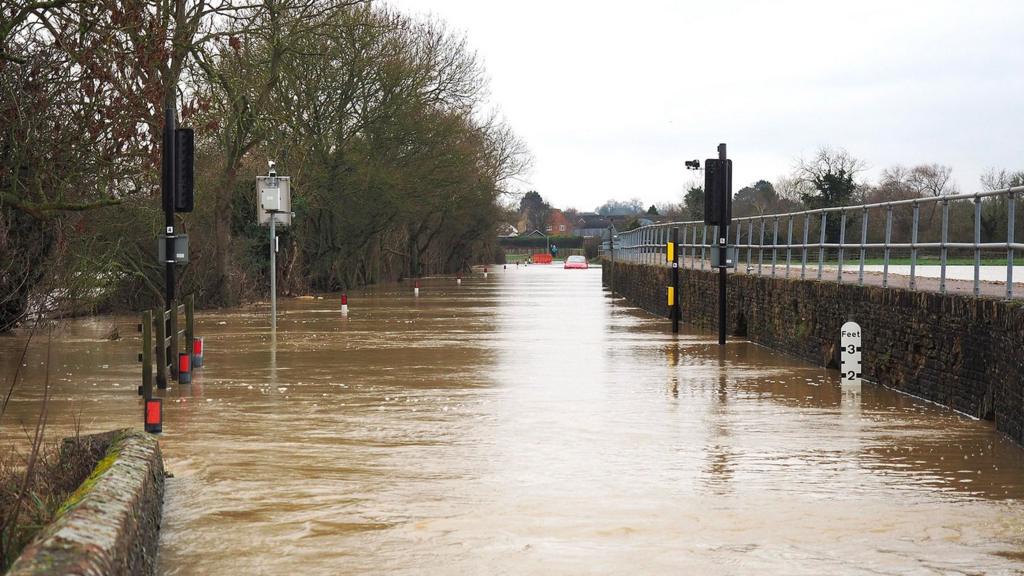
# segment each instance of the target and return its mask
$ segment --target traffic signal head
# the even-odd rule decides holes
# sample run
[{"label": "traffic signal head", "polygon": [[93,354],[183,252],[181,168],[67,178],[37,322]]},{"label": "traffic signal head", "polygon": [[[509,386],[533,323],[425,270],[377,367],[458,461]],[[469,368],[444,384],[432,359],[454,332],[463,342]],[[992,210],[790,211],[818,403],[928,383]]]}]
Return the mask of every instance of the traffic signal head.
[{"label": "traffic signal head", "polygon": [[705,162],[704,213],[705,224],[711,225],[728,226],[731,222],[731,202],[732,198],[731,189],[732,160],[707,159]]},{"label": "traffic signal head", "polygon": [[180,128],[175,130],[174,139],[175,150],[174,155],[174,208],[176,212],[192,212],[194,207],[194,175],[193,171],[194,149],[194,131],[190,128]]}]

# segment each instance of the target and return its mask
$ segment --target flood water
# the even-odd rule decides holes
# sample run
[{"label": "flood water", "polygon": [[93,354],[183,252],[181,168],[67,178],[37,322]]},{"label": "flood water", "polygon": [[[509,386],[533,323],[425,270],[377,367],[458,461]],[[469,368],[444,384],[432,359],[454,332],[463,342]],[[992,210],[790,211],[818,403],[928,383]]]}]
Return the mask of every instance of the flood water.
[{"label": "flood water", "polygon": [[[336,300],[282,300],[276,340],[269,338],[265,306],[199,315],[197,332],[206,338],[206,366],[197,371],[193,385],[167,390],[162,445],[169,473],[160,546],[161,574],[1024,574],[1024,452],[989,425],[866,383],[859,397],[841,393],[838,375],[741,340],[720,349],[714,334],[692,331],[672,336],[668,322],[631,307],[601,288],[599,270],[575,271],[535,266],[492,271],[489,278],[426,279],[419,299],[403,284],[350,294],[351,315],[341,318]],[[70,431],[75,414],[85,432],[142,424],[134,318],[102,318],[68,323],[53,341],[53,433]],[[45,338],[36,337],[26,363],[27,379],[0,427],[5,446],[34,418],[41,390]],[[5,390],[24,335],[0,339]],[[116,322],[123,337],[119,342],[102,339]]]}]

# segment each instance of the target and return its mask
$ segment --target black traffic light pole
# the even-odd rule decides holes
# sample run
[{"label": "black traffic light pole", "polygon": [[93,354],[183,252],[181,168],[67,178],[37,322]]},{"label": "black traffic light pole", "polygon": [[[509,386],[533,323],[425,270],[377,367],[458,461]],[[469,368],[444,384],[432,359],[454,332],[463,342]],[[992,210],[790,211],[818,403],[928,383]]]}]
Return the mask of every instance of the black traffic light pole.
[{"label": "black traffic light pole", "polygon": [[[177,128],[176,119],[176,107],[173,102],[165,108],[164,127],[162,142],[161,198],[165,219],[164,257],[165,275],[165,312],[171,312],[171,327],[165,326],[165,333],[171,337],[172,376],[176,377],[177,367],[177,336],[173,313],[176,299],[175,281],[178,246],[175,225],[175,212],[192,212],[194,204],[194,180],[193,175],[194,133],[191,128]],[[160,322],[166,322],[165,315],[160,315]],[[191,353],[191,342],[186,342],[189,352]],[[166,384],[158,379],[158,384],[165,388]],[[181,245],[182,250],[187,253],[187,245]]]},{"label": "black traffic light pole", "polygon": [[[723,346],[726,342],[726,304],[727,282],[727,252],[728,222],[721,218],[718,226],[719,272],[719,293],[718,312],[719,344]],[[726,211],[725,207],[731,199],[731,188],[728,176],[729,172],[727,169],[724,175],[727,183],[723,192],[728,196],[721,199],[722,212]],[[725,142],[718,145],[719,160],[723,168],[725,168],[727,155]],[[719,193],[716,189],[713,193]]]},{"label": "black traffic light pole", "polygon": [[164,128],[162,146],[163,157],[162,168],[162,200],[165,218],[165,310],[171,310],[174,304],[175,296],[175,206],[174,198],[175,169],[175,144],[176,114],[174,106],[169,106],[165,109]]}]

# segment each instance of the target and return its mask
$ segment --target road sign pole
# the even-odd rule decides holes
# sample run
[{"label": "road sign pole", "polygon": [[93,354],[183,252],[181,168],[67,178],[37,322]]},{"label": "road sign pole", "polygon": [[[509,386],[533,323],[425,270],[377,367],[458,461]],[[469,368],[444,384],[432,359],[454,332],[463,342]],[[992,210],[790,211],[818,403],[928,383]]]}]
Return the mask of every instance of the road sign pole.
[{"label": "road sign pole", "polygon": [[271,307],[271,316],[272,332],[276,332],[276,244],[275,213],[271,211],[269,220],[270,238],[270,285]]}]

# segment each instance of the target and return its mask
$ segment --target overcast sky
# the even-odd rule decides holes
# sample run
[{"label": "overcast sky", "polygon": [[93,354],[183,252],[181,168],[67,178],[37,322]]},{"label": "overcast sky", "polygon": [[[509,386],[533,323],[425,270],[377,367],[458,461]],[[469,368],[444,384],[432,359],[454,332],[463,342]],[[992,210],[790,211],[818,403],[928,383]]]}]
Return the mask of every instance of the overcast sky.
[{"label": "overcast sky", "polygon": [[640,198],[646,203],[680,200],[684,185],[696,175],[684,171],[684,159],[713,157],[718,143],[726,141],[734,166],[734,187],[791,173],[795,159],[825,145],[844,148],[867,163],[869,181],[890,164],[942,163],[950,166],[962,191],[974,191],[980,174],[990,167],[1024,170],[1024,1],[799,1],[611,2],[588,0],[391,0],[404,13],[436,16],[463,33],[481,58],[490,79],[491,100],[529,147],[535,162],[521,189],[535,189],[555,206],[591,210],[608,199]]}]

